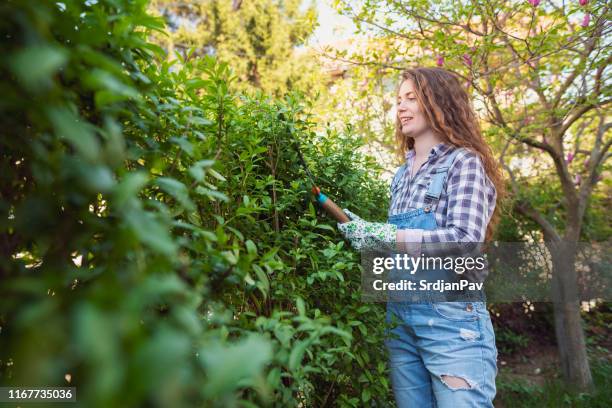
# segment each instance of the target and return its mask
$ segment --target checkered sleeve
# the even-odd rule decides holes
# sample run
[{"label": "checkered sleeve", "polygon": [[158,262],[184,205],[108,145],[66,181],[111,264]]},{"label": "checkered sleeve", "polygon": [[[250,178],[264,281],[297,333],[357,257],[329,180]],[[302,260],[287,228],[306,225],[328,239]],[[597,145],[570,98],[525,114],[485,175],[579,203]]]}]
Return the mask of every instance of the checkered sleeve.
[{"label": "checkered sleeve", "polygon": [[447,182],[448,203],[445,226],[432,230],[423,231],[423,243],[448,242],[484,242],[489,215],[489,207],[487,191],[490,191],[491,186],[479,156],[473,152],[468,152],[462,157],[457,158],[454,165],[449,171]]},{"label": "checkered sleeve", "polygon": [[407,164],[404,164],[398,168],[392,180],[390,187],[390,193],[393,194],[393,193],[397,187],[401,180],[406,170]]}]

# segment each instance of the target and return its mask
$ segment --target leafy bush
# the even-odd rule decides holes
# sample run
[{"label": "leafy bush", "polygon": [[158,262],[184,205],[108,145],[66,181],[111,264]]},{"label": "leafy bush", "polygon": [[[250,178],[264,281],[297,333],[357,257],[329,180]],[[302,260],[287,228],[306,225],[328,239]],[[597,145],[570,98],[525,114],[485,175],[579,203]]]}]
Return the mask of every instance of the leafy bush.
[{"label": "leafy bush", "polygon": [[5,386],[76,386],[82,406],[211,406],[254,405],[358,406],[375,401],[384,406],[389,394],[382,338],[383,308],[360,303],[357,255],[347,249],[331,221],[317,214],[294,146],[299,142],[324,191],[369,219],[383,219],[388,193],[372,160],[356,152],[360,145],[349,129],[316,134],[307,103],[297,95],[278,100],[237,95],[230,91],[232,76],[227,66],[212,59],[181,56],[167,63],[163,49],[147,41],[150,31],[163,31],[163,23],[145,13],[146,2],[125,0],[65,1],[61,3],[26,1],[1,4],[3,46],[7,56],[0,64],[2,100],[2,136],[0,145],[0,371]]},{"label": "leafy bush", "polygon": [[495,334],[496,340],[496,345],[498,349],[501,353],[508,354],[515,352],[520,351],[529,345],[529,337],[519,333],[516,333],[510,329],[504,328],[496,330]]}]

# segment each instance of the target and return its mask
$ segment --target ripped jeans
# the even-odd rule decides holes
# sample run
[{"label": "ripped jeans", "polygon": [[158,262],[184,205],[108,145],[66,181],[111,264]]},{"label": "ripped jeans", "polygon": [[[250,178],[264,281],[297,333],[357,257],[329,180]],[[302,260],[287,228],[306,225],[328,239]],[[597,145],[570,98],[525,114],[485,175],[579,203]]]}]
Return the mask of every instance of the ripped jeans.
[{"label": "ripped jeans", "polygon": [[398,408],[416,407],[420,408],[493,407],[492,401],[496,393],[495,380],[497,369],[496,363],[497,353],[491,320],[484,302],[434,302],[422,303],[388,302],[386,319],[392,328],[386,342],[390,357],[391,382]]},{"label": "ripped jeans", "polygon": [[[416,303],[406,302],[387,302],[386,322],[392,326],[387,329],[388,336],[385,341],[389,354],[389,364],[394,395],[398,407],[437,408],[493,407],[492,402],[496,394],[497,354],[493,329],[489,313],[484,302],[429,302]],[[433,229],[437,227],[433,212],[419,209],[392,216],[388,220],[400,228],[412,228]],[[398,324],[395,328],[392,319]]]}]

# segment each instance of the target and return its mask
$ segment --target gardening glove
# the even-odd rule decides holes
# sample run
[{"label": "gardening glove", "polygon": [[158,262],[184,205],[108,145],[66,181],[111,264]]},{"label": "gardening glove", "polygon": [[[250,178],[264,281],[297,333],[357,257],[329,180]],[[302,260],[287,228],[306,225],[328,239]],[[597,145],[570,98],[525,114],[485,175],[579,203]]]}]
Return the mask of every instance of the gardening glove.
[{"label": "gardening glove", "polygon": [[350,242],[352,247],[357,250],[369,248],[386,249],[395,249],[397,237],[397,228],[394,224],[368,222],[346,209],[342,209],[352,221],[344,223],[339,223],[338,228],[341,232]]}]

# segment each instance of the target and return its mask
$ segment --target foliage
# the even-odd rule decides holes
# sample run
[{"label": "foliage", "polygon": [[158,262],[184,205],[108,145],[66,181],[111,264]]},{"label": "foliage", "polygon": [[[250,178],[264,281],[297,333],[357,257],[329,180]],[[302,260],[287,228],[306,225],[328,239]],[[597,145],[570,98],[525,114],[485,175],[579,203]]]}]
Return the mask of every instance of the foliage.
[{"label": "foliage", "polygon": [[346,249],[333,224],[320,216],[309,198],[309,185],[294,148],[299,143],[323,190],[369,219],[383,219],[388,190],[378,179],[374,161],[356,152],[361,144],[349,129],[316,134],[307,105],[297,94],[281,100],[241,96],[231,91],[232,75],[227,65],[189,53],[170,62],[161,47],[147,41],[152,32],[164,32],[164,22],[147,14],[145,1],[112,0],[86,1],[67,0],[61,3],[26,1],[0,4],[3,47],[7,56],[0,64],[2,100],[2,136],[0,145],[0,369],[3,385],[77,386],[81,406],[297,406],[361,406],[373,400],[384,406],[389,394],[382,338],[383,310],[377,305],[363,305],[359,296],[360,277],[356,254]]}]

